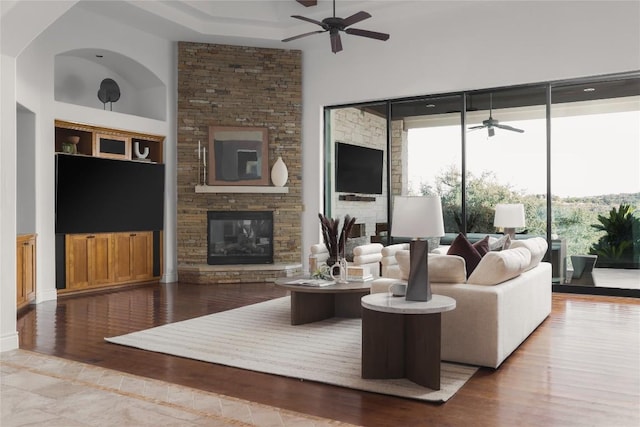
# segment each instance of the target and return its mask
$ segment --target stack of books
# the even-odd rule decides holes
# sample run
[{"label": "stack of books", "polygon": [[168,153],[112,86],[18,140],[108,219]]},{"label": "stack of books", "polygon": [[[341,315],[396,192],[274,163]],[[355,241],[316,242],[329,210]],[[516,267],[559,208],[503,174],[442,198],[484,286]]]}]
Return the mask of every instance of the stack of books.
[{"label": "stack of books", "polygon": [[373,280],[373,276],[369,273],[368,269],[361,267],[351,266],[347,266],[347,281],[363,282]]}]

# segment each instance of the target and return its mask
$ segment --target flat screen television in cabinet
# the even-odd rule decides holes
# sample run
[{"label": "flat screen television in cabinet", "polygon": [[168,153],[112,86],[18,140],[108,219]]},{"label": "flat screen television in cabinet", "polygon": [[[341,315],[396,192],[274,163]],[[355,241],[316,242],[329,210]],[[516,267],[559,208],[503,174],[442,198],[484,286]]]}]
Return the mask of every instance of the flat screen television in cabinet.
[{"label": "flat screen television in cabinet", "polygon": [[60,234],[155,230],[162,230],[164,219],[164,164],[117,160],[97,157],[63,154],[56,154],[55,209],[55,231]]}]

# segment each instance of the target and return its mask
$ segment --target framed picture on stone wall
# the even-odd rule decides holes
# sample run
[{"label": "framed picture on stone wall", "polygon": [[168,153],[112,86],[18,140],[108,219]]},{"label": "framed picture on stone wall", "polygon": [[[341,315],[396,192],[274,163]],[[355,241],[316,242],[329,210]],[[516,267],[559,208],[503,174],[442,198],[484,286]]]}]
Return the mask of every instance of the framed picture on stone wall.
[{"label": "framed picture on stone wall", "polygon": [[267,128],[247,127],[232,127],[210,126],[209,130],[208,159],[208,185],[269,186],[268,134]]}]

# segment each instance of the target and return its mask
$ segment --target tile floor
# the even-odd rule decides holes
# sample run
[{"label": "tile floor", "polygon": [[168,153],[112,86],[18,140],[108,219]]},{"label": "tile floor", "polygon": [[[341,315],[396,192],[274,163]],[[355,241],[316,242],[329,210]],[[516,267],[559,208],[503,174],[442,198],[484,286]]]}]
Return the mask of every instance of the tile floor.
[{"label": "tile floor", "polygon": [[332,426],[349,426],[336,421],[320,418],[155,380],[23,350],[15,350],[0,353],[0,423],[1,427],[26,426],[68,427],[83,426],[217,426],[319,427]]}]

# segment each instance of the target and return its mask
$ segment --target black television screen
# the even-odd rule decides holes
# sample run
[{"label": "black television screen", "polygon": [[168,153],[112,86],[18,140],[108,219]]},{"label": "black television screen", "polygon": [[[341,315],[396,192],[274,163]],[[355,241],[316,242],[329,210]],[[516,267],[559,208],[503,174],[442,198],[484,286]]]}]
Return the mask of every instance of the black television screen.
[{"label": "black television screen", "polygon": [[56,233],[86,233],[132,231],[162,230],[164,219],[164,165],[85,156],[58,154],[56,158],[56,190],[55,227]]},{"label": "black television screen", "polygon": [[382,194],[383,176],[383,150],[377,149],[338,142],[336,144],[336,181],[335,186],[337,192],[343,192],[367,194]]}]

